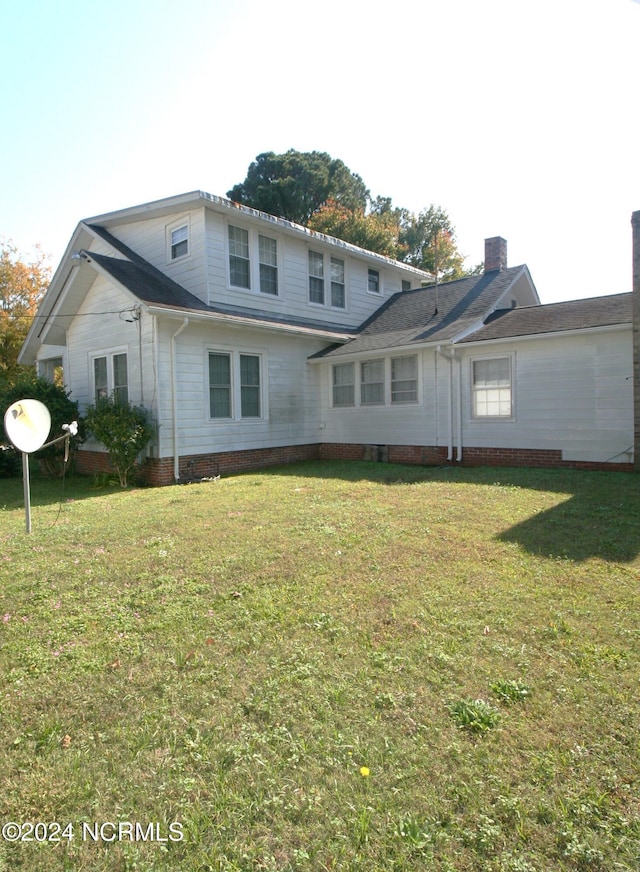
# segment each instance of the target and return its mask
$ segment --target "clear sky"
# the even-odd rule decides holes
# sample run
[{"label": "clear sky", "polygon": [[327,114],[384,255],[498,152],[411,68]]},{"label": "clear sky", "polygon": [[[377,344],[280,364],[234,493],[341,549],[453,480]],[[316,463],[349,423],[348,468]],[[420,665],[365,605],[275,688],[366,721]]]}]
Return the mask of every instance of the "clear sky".
[{"label": "clear sky", "polygon": [[498,235],[508,239],[510,265],[527,262],[543,303],[631,290],[631,212],[640,209],[640,121],[639,106],[640,4],[637,0],[383,0],[222,0],[0,0],[0,71],[3,88],[0,145],[0,237],[13,240],[25,256],[39,243],[56,266],[79,219],[197,189],[220,195],[244,179],[250,162],[262,151],[326,151],[360,175],[372,193],[416,212],[434,203],[445,208],[456,228],[459,247],[473,265],[483,260],[483,238]]}]

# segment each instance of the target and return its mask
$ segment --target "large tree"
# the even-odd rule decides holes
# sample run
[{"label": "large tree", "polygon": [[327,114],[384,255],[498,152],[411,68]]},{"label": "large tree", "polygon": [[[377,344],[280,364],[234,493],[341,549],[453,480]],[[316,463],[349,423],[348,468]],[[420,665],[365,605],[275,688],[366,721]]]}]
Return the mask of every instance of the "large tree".
[{"label": "large tree", "polygon": [[43,254],[38,249],[34,258],[29,261],[20,256],[16,247],[12,242],[0,241],[0,382],[10,385],[28,369],[17,364],[17,357],[50,279],[50,269]]},{"label": "large tree", "polygon": [[453,280],[480,271],[478,266],[468,270],[464,269],[464,256],[459,252],[455,236],[455,230],[445,210],[441,207],[432,204],[429,208],[422,211],[418,214],[405,213],[402,220],[399,237],[399,259],[432,274],[436,282]]},{"label": "large tree", "polygon": [[369,194],[360,176],[351,172],[341,160],[331,158],[326,152],[299,152],[292,149],[283,154],[267,152],[258,155],[249,167],[245,180],[226,193],[233,201],[306,226],[314,214],[330,201],[334,202],[350,210],[366,210]]}]

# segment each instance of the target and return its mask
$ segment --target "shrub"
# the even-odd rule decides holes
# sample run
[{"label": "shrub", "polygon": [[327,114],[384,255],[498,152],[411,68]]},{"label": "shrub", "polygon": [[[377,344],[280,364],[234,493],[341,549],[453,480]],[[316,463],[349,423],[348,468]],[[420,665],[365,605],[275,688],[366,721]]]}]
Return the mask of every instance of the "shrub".
[{"label": "shrub", "polygon": [[107,450],[111,463],[118,475],[121,487],[127,487],[129,478],[138,463],[138,456],[146,447],[152,439],[153,431],[148,411],[142,407],[123,403],[113,395],[99,399],[95,405],[89,406],[86,415],[86,428]]},{"label": "shrub", "polygon": [[[48,441],[63,435],[62,425],[78,421],[78,433],[70,438],[70,448],[72,452],[80,446],[85,438],[84,423],[78,412],[78,404],[70,399],[70,392],[44,378],[27,376],[13,385],[4,387],[0,392],[0,410],[3,420],[6,409],[15,402],[24,399],[37,399],[46,406],[51,416],[51,428]],[[64,459],[65,445],[62,441],[56,444],[38,451],[35,455],[44,474],[53,477],[62,477],[65,469]],[[3,469],[7,469],[4,475],[17,474],[21,467],[18,453],[14,450],[0,452],[0,476]]]}]

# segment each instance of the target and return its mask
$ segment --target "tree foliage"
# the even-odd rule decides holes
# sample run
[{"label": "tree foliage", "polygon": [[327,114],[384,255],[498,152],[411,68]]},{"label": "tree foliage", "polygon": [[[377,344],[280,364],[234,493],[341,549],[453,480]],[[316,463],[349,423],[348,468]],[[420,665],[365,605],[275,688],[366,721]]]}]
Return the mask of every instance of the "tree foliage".
[{"label": "tree foliage", "polygon": [[28,261],[21,257],[14,243],[1,241],[0,246],[0,383],[13,384],[27,369],[18,365],[17,358],[34,316],[50,280],[50,269],[43,254],[38,250],[34,259]]},{"label": "tree foliage", "polygon": [[464,268],[465,257],[458,249],[453,225],[444,208],[432,204],[417,214],[393,205],[390,197],[372,198],[361,177],[348,169],[342,161],[331,158],[328,154],[314,151],[305,153],[290,150],[284,154],[262,153],[250,166],[245,181],[234,186],[227,194],[234,201],[301,224],[318,231],[430,272],[437,281],[445,281],[480,272],[481,267]]},{"label": "tree foliage", "polygon": [[[77,402],[70,400],[70,394],[64,388],[34,374],[28,373],[12,385],[0,391],[0,412],[4,418],[5,410],[13,403],[23,399],[37,399],[46,406],[51,416],[51,428],[47,442],[63,435],[62,425],[78,421],[78,433],[70,438],[70,448],[73,453],[85,439],[84,422],[79,413]],[[65,470],[64,458],[65,452],[64,441],[40,450],[35,455],[41,469],[49,477],[62,477]],[[17,459],[18,453],[13,450],[12,455]],[[10,464],[9,458],[5,463]]]},{"label": "tree foliage", "polygon": [[368,200],[368,192],[361,177],[351,172],[341,160],[334,159],[324,152],[299,152],[292,149],[283,154],[267,152],[258,155],[250,165],[244,182],[235,185],[227,194],[230,200],[306,226],[314,214],[331,200],[350,210],[365,210]]},{"label": "tree foliage", "polygon": [[138,463],[138,456],[147,446],[154,435],[148,411],[142,407],[121,403],[113,393],[108,397],[102,398],[88,408],[86,414],[86,428],[107,450],[111,463],[118,475],[121,487],[127,487],[129,479]]}]

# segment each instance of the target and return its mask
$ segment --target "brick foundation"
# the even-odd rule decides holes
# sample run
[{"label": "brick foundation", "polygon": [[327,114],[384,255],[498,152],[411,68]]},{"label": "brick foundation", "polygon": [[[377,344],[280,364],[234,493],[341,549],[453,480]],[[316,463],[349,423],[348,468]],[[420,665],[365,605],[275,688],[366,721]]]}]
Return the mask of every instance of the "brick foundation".
[{"label": "brick foundation", "polygon": [[[356,443],[323,443],[186,456],[180,458],[180,482],[185,482],[246,471],[254,471],[270,467],[311,460],[376,461],[411,465],[440,466],[448,465],[565,468],[614,471],[633,471],[633,463],[604,463],[563,460],[560,450],[485,448],[464,447],[462,463],[446,461],[447,449],[441,446],[368,445]],[[144,484],[158,486],[174,483],[173,458],[149,458],[140,469],[138,478]],[[94,474],[111,471],[106,453],[81,450],[76,453],[75,470],[82,474]]]}]

